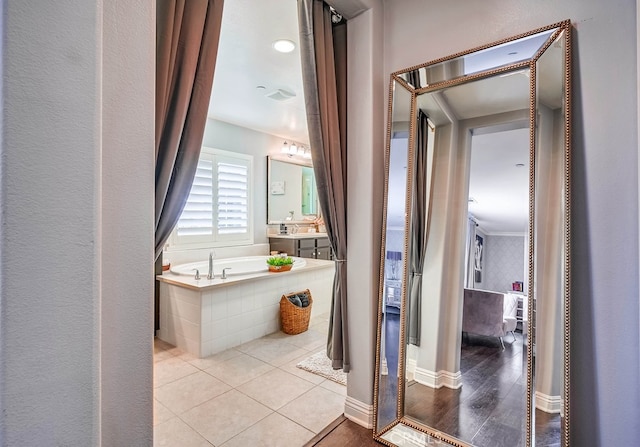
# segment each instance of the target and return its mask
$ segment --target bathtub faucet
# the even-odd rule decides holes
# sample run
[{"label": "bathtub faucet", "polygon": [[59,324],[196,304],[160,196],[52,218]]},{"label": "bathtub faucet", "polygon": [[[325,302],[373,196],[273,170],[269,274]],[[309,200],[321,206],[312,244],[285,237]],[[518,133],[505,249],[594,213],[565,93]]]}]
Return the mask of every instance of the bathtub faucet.
[{"label": "bathtub faucet", "polygon": [[207,279],[211,280],[214,279],[213,262],[213,256],[214,256],[213,252],[210,252],[209,256],[208,269]]}]

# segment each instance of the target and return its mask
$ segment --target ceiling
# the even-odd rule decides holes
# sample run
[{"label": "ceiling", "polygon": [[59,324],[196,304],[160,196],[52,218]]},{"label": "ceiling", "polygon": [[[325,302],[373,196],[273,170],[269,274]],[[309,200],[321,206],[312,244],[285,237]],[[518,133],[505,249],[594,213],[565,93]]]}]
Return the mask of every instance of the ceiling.
[{"label": "ceiling", "polygon": [[[297,5],[295,0],[266,1],[262,0],[234,0],[225,2],[211,99],[208,114],[211,118],[278,136],[299,143],[309,144],[308,138],[302,81],[300,55],[298,44]],[[272,44],[276,39],[287,39],[296,43],[296,49],[290,53],[279,53],[273,49]],[[277,93],[279,89],[296,96],[280,101],[272,99],[266,95]]]},{"label": "ceiling", "polygon": [[[211,118],[281,137],[286,141],[309,144],[306,120],[300,58],[296,0],[234,0],[225,3],[215,75],[209,112]],[[478,203],[470,203],[470,210],[482,223],[482,229],[489,233],[523,233],[526,229],[521,222],[526,222],[528,186],[516,177],[528,172],[527,168],[515,168],[515,164],[524,162],[527,167],[528,129],[511,129],[473,136],[473,154],[469,193]],[[486,79],[482,87],[474,83],[463,84],[443,92],[438,102],[446,102],[457,119],[466,119],[488,114],[487,108],[496,113],[527,108],[529,79],[527,70]],[[279,53],[271,46],[276,39],[289,39],[297,45],[292,53]],[[532,39],[522,44],[527,57],[540,43],[539,39]],[[557,78],[560,74],[545,66],[540,75]],[[267,97],[280,91],[290,98],[279,101]],[[500,57],[494,49],[485,51],[485,59]],[[498,192],[509,193],[510,199],[495,197]],[[437,113],[435,108],[429,115],[432,120],[437,120]],[[492,211],[487,208],[488,204],[500,205]],[[482,69],[483,61],[479,58],[474,61]],[[515,91],[525,93],[513,97]],[[544,102],[557,102],[555,98]]]}]

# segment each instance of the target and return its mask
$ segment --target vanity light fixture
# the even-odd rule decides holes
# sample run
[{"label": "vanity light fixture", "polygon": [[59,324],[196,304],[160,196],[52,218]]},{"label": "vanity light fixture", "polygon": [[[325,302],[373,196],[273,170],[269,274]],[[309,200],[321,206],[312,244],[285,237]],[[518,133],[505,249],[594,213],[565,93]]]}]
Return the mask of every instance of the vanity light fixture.
[{"label": "vanity light fixture", "polygon": [[292,41],[287,39],[280,39],[275,41],[274,41],[272,45],[275,50],[281,53],[288,53],[292,52],[295,48],[296,44]]},{"label": "vanity light fixture", "polygon": [[285,140],[281,148],[281,153],[285,154],[289,157],[297,156],[306,159],[312,159],[310,148],[306,147],[302,145],[299,145],[294,142],[290,143],[290,144]]}]

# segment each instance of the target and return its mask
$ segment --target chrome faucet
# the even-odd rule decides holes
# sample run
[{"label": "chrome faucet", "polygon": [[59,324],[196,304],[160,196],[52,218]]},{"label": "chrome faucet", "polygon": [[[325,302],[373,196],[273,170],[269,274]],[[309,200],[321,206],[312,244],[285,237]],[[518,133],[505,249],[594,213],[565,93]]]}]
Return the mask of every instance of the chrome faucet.
[{"label": "chrome faucet", "polygon": [[210,252],[209,257],[208,270],[207,279],[210,280],[214,279],[213,263],[213,259],[214,253],[212,252]]},{"label": "chrome faucet", "polygon": [[222,273],[221,279],[227,279],[226,272],[226,271],[232,269],[227,267],[228,268],[223,268]]},{"label": "chrome faucet", "polygon": [[192,269],[196,271],[194,278],[195,280],[199,280],[201,279],[200,274],[198,269]]}]

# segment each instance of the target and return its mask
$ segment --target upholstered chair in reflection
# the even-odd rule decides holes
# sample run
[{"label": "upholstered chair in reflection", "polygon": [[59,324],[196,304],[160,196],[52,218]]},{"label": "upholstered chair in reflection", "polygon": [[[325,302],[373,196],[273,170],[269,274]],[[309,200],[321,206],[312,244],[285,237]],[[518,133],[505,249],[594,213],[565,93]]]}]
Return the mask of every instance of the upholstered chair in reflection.
[{"label": "upholstered chair in reflection", "polygon": [[498,337],[503,350],[505,349],[503,339],[509,332],[513,337],[513,341],[517,340],[514,333],[517,323],[517,297],[512,295],[495,292],[476,289],[464,289],[462,332],[491,337]]}]

